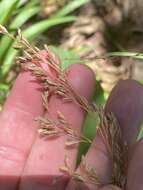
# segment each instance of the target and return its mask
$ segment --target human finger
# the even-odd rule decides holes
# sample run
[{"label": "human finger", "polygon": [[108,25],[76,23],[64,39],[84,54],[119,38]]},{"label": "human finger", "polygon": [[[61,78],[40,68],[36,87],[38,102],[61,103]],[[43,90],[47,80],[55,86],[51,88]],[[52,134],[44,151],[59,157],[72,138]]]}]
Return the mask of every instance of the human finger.
[{"label": "human finger", "polygon": [[[69,164],[71,169],[74,169],[76,161],[77,145],[70,148],[66,148],[65,145],[66,140],[66,136],[61,136],[57,138],[44,140],[38,136],[35,142],[25,167],[20,185],[20,190],[31,190],[33,189],[38,190],[42,189],[42,190],[46,189],[55,190],[60,190],[64,189],[67,183],[67,178],[64,174],[59,171],[59,168],[64,165],[65,156],[69,157]],[[74,102],[66,102],[60,97],[56,95],[52,95],[49,101],[48,108],[48,114],[53,121],[58,121],[58,112],[62,113],[66,119],[66,120],[70,125],[72,130],[76,130],[79,134],[85,115],[85,113],[81,107]],[[88,100],[90,99],[93,93],[94,87],[94,75],[90,69],[86,65],[76,64],[69,68],[67,73],[68,81],[74,90],[74,91]]]},{"label": "human finger", "polygon": [[10,190],[8,189],[14,190],[16,189],[26,160],[31,148],[33,142],[35,137],[37,127],[34,120],[36,116],[42,115],[43,111],[42,106],[41,92],[39,90],[40,86],[33,76],[28,72],[22,72],[18,77],[10,94],[5,104],[2,112],[0,118],[0,189],[3,190]]}]

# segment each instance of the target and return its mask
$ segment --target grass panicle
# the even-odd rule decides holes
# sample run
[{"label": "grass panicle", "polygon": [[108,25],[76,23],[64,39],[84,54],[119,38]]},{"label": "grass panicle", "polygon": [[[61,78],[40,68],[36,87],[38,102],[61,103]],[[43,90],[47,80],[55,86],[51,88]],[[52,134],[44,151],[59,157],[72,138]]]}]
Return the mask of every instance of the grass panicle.
[{"label": "grass panicle", "polygon": [[[6,28],[0,25],[0,33],[1,33],[15,40],[16,44],[15,49],[23,49],[24,56],[17,58],[17,63],[21,65],[23,69],[29,70],[41,83],[43,87],[44,91],[42,96],[43,100],[43,105],[48,111],[48,99],[51,94],[57,95],[61,97],[66,101],[72,101],[79,105],[83,110],[94,115],[95,112],[97,112],[100,119],[100,123],[97,131],[101,135],[102,139],[106,146],[109,154],[109,157],[112,161],[113,168],[112,169],[112,183],[121,187],[123,187],[126,181],[127,157],[128,148],[125,141],[123,143],[120,127],[115,117],[112,113],[105,114],[105,112],[103,109],[99,109],[96,105],[90,103],[83,97],[76,93],[74,89],[68,80],[66,72],[62,72],[60,61],[58,57],[46,46],[45,47],[44,52],[46,52],[46,56],[43,56],[42,52],[36,47],[31,45],[26,38],[24,38],[19,28],[16,36],[11,35]],[[68,140],[65,145],[69,146],[74,145],[80,142],[91,143],[93,142],[83,135],[72,129],[72,125],[68,123],[63,113],[58,112],[58,121],[53,121],[50,117],[42,118],[41,117],[37,119],[40,125],[39,132],[40,135],[48,137],[57,137],[63,135],[68,135]],[[65,165],[61,170],[68,173],[75,179],[77,179],[86,183],[93,183],[97,184],[100,180],[99,181],[95,168],[94,170],[86,164],[84,156],[80,165],[80,169],[84,175],[82,176],[78,173],[71,170],[66,158]]]}]

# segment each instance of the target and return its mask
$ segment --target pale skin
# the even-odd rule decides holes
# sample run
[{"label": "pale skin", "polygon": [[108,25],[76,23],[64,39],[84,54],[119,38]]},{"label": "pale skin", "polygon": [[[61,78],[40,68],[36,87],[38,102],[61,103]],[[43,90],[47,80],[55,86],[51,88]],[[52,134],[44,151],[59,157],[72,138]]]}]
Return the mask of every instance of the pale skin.
[{"label": "pale skin", "polygon": [[[29,190],[33,189],[40,190],[63,190],[65,189],[74,190],[74,184],[65,177],[60,178],[57,184],[52,186],[53,182],[52,176],[61,176],[58,166],[60,167],[63,162],[65,149],[64,145],[65,137],[61,137],[54,140],[45,140],[38,137],[37,130],[37,125],[33,118],[44,115],[44,111],[42,103],[40,84],[35,79],[29,72],[22,72],[18,77],[0,115],[0,186],[0,190]],[[136,144],[136,140],[143,118],[143,87],[136,82],[131,80],[127,80],[118,84],[111,94],[105,108],[106,111],[113,111],[119,121],[124,139],[125,139],[130,147],[129,164],[127,174],[127,181],[126,190],[139,190],[143,189],[143,182],[142,178],[143,170],[143,166],[142,162],[143,156],[142,140]],[[111,170],[110,161],[107,154],[102,153],[107,151],[99,135],[98,138],[94,140],[94,143],[100,147],[99,149],[90,149],[86,156],[87,162],[95,167],[101,180],[105,182],[105,186],[87,186],[86,189],[109,190],[120,190],[120,188],[108,184],[111,177]],[[90,100],[94,90],[94,74],[86,67],[78,64],[69,68],[68,77],[75,90],[81,95]],[[52,117],[56,120],[56,110],[61,109],[67,116],[69,121],[74,124],[73,127],[76,126],[77,130],[80,130],[85,114],[78,106],[72,103],[63,104],[61,100],[53,96],[50,101],[49,105],[50,109],[49,111]],[[70,155],[71,161],[71,167],[75,167],[75,160],[77,148],[65,151]],[[86,188],[81,186],[80,189],[83,190]]]}]

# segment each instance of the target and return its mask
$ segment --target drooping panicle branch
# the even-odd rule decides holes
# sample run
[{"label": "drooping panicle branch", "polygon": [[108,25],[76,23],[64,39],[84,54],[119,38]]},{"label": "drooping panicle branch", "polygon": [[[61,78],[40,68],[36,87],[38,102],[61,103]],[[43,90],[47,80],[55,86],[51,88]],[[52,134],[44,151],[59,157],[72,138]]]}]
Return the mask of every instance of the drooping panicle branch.
[{"label": "drooping panicle branch", "polygon": [[64,135],[68,136],[67,137],[67,140],[65,145],[67,146],[71,146],[81,143],[79,142],[87,143],[91,144],[93,142],[90,139],[78,132],[74,129],[73,129],[71,124],[67,121],[63,113],[59,112],[58,113],[58,119],[57,121],[53,120],[46,116],[46,118],[39,117],[37,120],[39,123],[40,129],[39,127],[39,132],[42,136],[51,137],[58,137]]}]

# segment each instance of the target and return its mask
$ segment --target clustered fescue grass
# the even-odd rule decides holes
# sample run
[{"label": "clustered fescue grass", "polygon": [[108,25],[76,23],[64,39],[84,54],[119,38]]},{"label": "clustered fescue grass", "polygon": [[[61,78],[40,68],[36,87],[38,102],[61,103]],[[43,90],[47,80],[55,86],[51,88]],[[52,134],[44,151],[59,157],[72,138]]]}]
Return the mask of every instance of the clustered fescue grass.
[{"label": "clustered fescue grass", "polygon": [[[14,48],[23,49],[24,57],[17,57],[17,63],[21,65],[23,69],[30,71],[41,83],[43,88],[43,105],[47,111],[48,109],[48,99],[51,94],[58,95],[66,101],[72,101],[79,105],[84,111],[93,115],[97,113],[100,119],[100,123],[97,130],[102,138],[104,143],[107,147],[112,164],[113,169],[112,178],[112,183],[121,187],[125,186],[126,178],[126,174],[127,154],[128,148],[126,144],[122,141],[120,128],[116,119],[112,113],[106,114],[104,110],[96,107],[96,105],[90,104],[86,99],[75,92],[73,88],[68,81],[66,72],[62,71],[59,58],[45,45],[46,56],[43,56],[38,48],[31,45],[22,35],[19,29],[16,36],[14,36],[9,33],[6,28],[0,25],[0,33],[4,34],[15,40],[17,44]],[[92,141],[83,135],[72,129],[72,125],[66,119],[63,113],[57,111],[58,117],[58,121],[53,121],[50,117],[42,118],[41,117],[37,119],[41,127],[38,130],[39,134],[45,137],[58,137],[62,135],[67,135],[68,138],[66,144],[68,146],[74,145],[81,142],[92,143]],[[79,168],[82,172],[79,173],[71,170],[66,157],[65,161],[65,165],[59,169],[64,172],[65,172],[73,178],[85,182],[83,183],[102,184],[96,173],[96,170],[86,164],[85,158],[83,157]],[[52,74],[48,73],[43,64],[49,68],[54,73]]]}]

